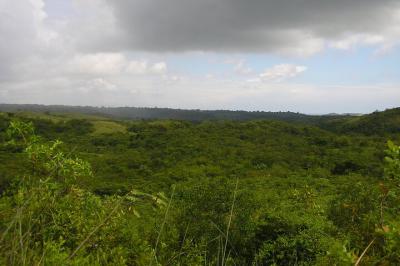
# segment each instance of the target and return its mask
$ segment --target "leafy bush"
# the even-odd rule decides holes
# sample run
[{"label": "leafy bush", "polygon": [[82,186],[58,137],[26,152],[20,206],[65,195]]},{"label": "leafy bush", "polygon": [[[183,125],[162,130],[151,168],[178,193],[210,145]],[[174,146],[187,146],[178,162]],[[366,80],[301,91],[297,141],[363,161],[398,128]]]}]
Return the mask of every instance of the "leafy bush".
[{"label": "leafy bush", "polygon": [[[0,226],[2,230],[0,250],[4,264],[15,265],[27,265],[39,264],[52,265],[56,263],[80,265],[106,264],[119,265],[129,264],[130,257],[135,253],[122,240],[126,239],[124,227],[126,220],[134,219],[138,215],[136,205],[142,201],[151,201],[158,205],[164,203],[161,199],[142,193],[133,190],[124,196],[110,196],[102,198],[79,188],[76,181],[82,177],[92,175],[90,165],[81,159],[68,157],[60,148],[61,141],[43,142],[34,132],[32,124],[14,121],[10,124],[8,132],[11,139],[8,144],[24,147],[24,152],[31,163],[32,168],[21,178],[14,188],[8,190],[0,200],[1,218]],[[142,245],[149,246],[144,241]]]}]

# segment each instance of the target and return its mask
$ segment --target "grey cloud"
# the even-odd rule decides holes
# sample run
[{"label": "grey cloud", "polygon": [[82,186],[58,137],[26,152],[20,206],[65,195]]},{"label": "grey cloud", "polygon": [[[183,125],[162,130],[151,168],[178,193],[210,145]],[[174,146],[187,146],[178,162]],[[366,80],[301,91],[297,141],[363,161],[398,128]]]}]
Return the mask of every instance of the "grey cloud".
[{"label": "grey cloud", "polygon": [[190,51],[199,50],[204,51],[247,52],[251,51],[263,52],[286,50],[292,46],[294,50],[299,45],[314,45],[322,39],[330,39],[339,38],[348,33],[378,33],[396,20],[393,10],[398,10],[399,2],[395,0],[279,0],[170,0],[121,0],[109,2],[114,13],[118,28],[122,28],[124,34],[118,42],[120,48],[153,51]]},{"label": "grey cloud", "polygon": [[[182,73],[175,73],[172,67],[168,72],[162,52],[213,51],[231,56],[230,52],[274,52],[289,54],[310,55],[322,49],[326,40],[346,39],[334,46],[345,48],[361,41],[375,43],[381,39],[367,34],[383,36],[382,41],[387,38],[400,39],[400,23],[395,23],[394,13],[399,11],[398,0],[275,0],[139,0],[71,0],[74,4],[74,12],[65,17],[51,16],[47,19],[43,8],[44,0],[0,0],[0,102],[97,105],[163,106],[184,108],[239,109],[299,110],[305,112],[350,112],[371,111],[377,108],[397,105],[400,93],[398,87],[382,88],[378,85],[368,88],[367,92],[362,88],[299,88],[299,84],[269,84],[265,82],[247,82],[239,78],[227,83],[219,77],[197,80]],[[305,70],[303,66],[286,67],[266,71],[259,79],[292,76]],[[354,97],[360,98],[357,104],[353,102]],[[249,72],[244,65],[240,71]],[[342,99],[350,99],[347,103]]]},{"label": "grey cloud", "polygon": [[14,63],[16,60],[24,58],[32,53],[32,41],[35,37],[36,32],[33,24],[34,18],[30,7],[21,1],[16,1],[12,4],[7,4],[5,0],[0,0],[0,79],[5,79],[11,73],[10,64]]},{"label": "grey cloud", "polygon": [[[53,41],[59,37],[56,32],[47,27],[45,22],[46,18],[46,14],[43,10],[44,4],[43,0],[16,0],[12,1],[4,0],[0,0],[0,81],[9,81],[15,78],[22,78],[25,73],[21,73],[21,69],[27,68],[29,64],[42,65],[43,61],[51,61],[57,55],[59,55],[59,50],[52,46],[59,44]],[[45,69],[40,69],[42,76]],[[30,71],[38,70],[37,66]]]}]

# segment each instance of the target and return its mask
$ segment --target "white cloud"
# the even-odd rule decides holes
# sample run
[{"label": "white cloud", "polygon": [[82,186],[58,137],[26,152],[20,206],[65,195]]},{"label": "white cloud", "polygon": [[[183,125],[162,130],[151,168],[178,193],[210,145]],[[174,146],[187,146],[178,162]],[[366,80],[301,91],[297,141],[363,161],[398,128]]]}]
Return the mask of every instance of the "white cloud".
[{"label": "white cloud", "polygon": [[234,69],[235,73],[242,75],[247,75],[254,71],[252,70],[254,69],[250,69],[252,68],[248,66],[244,60],[228,60],[227,63],[229,64],[233,64],[234,66],[233,71]]},{"label": "white cloud", "polygon": [[126,73],[136,75],[163,75],[167,73],[167,66],[166,62],[156,62],[151,64],[146,60],[133,60],[129,61],[123,53],[96,53],[94,54],[83,54],[75,55],[73,59],[68,64],[68,70],[73,73],[93,75],[120,75]]},{"label": "white cloud", "polygon": [[262,73],[259,76],[260,80],[264,81],[281,82],[288,79],[293,78],[306,71],[307,67],[305,66],[289,64],[281,64],[274,66],[271,68],[267,69]]},{"label": "white cloud", "polygon": [[293,57],[303,57],[301,58],[309,57],[323,51],[326,45],[326,41],[324,38],[316,36],[310,33],[305,30],[292,30],[288,30],[282,31],[278,34],[280,35],[278,39],[284,39],[288,40],[288,44],[280,46],[276,48],[276,53],[282,55]]},{"label": "white cloud", "polygon": [[94,54],[84,54],[76,55],[69,63],[69,71],[76,72],[84,74],[99,74],[103,75],[118,74],[122,72],[127,63],[125,58],[123,54],[119,53],[98,53]]},{"label": "white cloud", "polygon": [[185,77],[176,75],[171,75],[173,76],[168,77],[170,81],[175,82],[181,82],[185,81]]},{"label": "white cloud", "polygon": [[167,72],[167,64],[164,62],[158,62],[151,64],[144,60],[140,61],[130,61],[126,68],[126,72],[130,74],[139,75],[165,75]]},{"label": "white cloud", "polygon": [[254,71],[253,70],[248,64],[245,59],[239,58],[231,57],[221,61],[225,64],[232,65],[233,67],[233,72],[237,74],[245,76],[250,74]]},{"label": "white cloud", "polygon": [[240,61],[236,63],[234,69],[235,73],[237,73],[243,75],[247,75],[251,73],[252,73],[253,70],[247,65],[246,64],[244,60],[240,60]]},{"label": "white cloud", "polygon": [[102,78],[98,78],[91,80],[87,81],[87,85],[85,88],[92,90],[98,91],[98,90],[114,92],[117,91],[118,87],[114,84]]},{"label": "white cloud", "polygon": [[147,73],[148,71],[148,62],[146,61],[130,61],[126,69],[126,72],[130,74],[138,75],[142,75]]},{"label": "white cloud", "polygon": [[397,86],[389,85],[349,86],[337,86],[323,87],[304,84],[273,83],[261,82],[250,83],[238,80],[234,81],[230,80],[197,78],[186,78],[175,82],[173,77],[167,79],[159,76],[149,79],[142,75],[136,75],[122,78],[110,77],[103,78],[99,77],[90,79],[86,78],[81,80],[66,78],[55,78],[9,84],[6,90],[0,90],[2,101],[13,103],[30,103],[111,106],[153,106],[177,108],[262,110],[273,111],[297,111],[309,113],[350,112],[370,112],[376,109],[383,109],[397,106],[400,95],[400,91]]},{"label": "white cloud", "polygon": [[330,46],[334,48],[344,50],[348,50],[355,47],[355,46],[362,45],[376,45],[383,44],[385,41],[385,37],[381,35],[363,34],[353,34],[349,35],[344,38],[334,41],[330,42]]},{"label": "white cloud", "polygon": [[151,73],[158,74],[165,74],[167,71],[167,64],[164,62],[158,62],[154,64],[149,68],[151,69],[149,69]]}]

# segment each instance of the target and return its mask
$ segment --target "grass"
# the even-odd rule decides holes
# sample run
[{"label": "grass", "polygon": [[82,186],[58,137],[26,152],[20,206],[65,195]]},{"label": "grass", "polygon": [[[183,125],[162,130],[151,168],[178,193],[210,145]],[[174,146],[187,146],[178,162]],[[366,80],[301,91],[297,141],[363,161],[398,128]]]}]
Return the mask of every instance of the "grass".
[{"label": "grass", "polygon": [[101,120],[96,120],[94,121],[90,121],[93,123],[94,127],[94,132],[91,134],[94,135],[106,134],[117,133],[125,133],[126,131],[126,127],[116,122],[110,121]]},{"label": "grass", "polygon": [[[19,112],[14,115],[17,117],[32,119],[42,119],[51,121],[57,123],[63,121],[67,121],[73,119],[84,119],[90,121],[94,127],[94,131],[91,135],[96,135],[116,133],[126,133],[126,127],[119,123],[108,119],[108,118],[100,116],[75,113],[54,113],[32,112],[28,112],[22,111],[24,112]],[[5,115],[4,113],[0,113],[0,115]]]},{"label": "grass", "polygon": [[[222,265],[224,266],[226,263],[225,259],[227,259],[226,256],[227,247],[228,243],[229,235],[229,231],[233,215],[233,211],[235,203],[238,186],[238,179],[237,177],[235,189],[233,195],[233,199],[230,211],[229,219],[226,231],[225,239],[225,243],[222,252]],[[229,258],[229,253],[228,256]]]},{"label": "grass", "polygon": [[98,115],[92,115],[77,113],[59,113],[53,112],[49,113],[39,112],[31,112],[23,111],[15,114],[18,117],[22,117],[36,119],[43,119],[50,120],[54,122],[65,121],[65,120],[76,119],[86,119],[92,121],[103,120],[108,119],[108,118]]}]

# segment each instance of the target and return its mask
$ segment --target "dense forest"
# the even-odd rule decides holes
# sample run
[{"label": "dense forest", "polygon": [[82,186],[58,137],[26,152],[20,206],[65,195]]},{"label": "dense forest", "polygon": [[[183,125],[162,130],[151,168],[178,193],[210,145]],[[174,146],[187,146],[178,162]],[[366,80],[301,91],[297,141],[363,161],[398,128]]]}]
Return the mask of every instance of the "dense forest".
[{"label": "dense forest", "polygon": [[18,112],[29,111],[49,113],[78,113],[90,115],[96,115],[119,119],[168,119],[194,121],[213,120],[245,120],[264,119],[285,121],[292,122],[301,122],[314,123],[327,118],[338,118],[350,116],[350,114],[341,115],[337,114],[331,114],[323,116],[309,115],[287,111],[287,112],[246,111],[236,110],[238,111],[222,110],[200,110],[196,109],[192,110],[164,108],[132,107],[103,107],[81,106],[47,105],[22,104],[0,104],[0,112]]},{"label": "dense forest", "polygon": [[0,264],[5,265],[279,265],[400,265],[400,223],[399,218],[400,190],[400,108],[364,115],[348,115],[310,116],[294,113],[246,112],[111,108],[69,109],[2,105],[0,116]]}]

